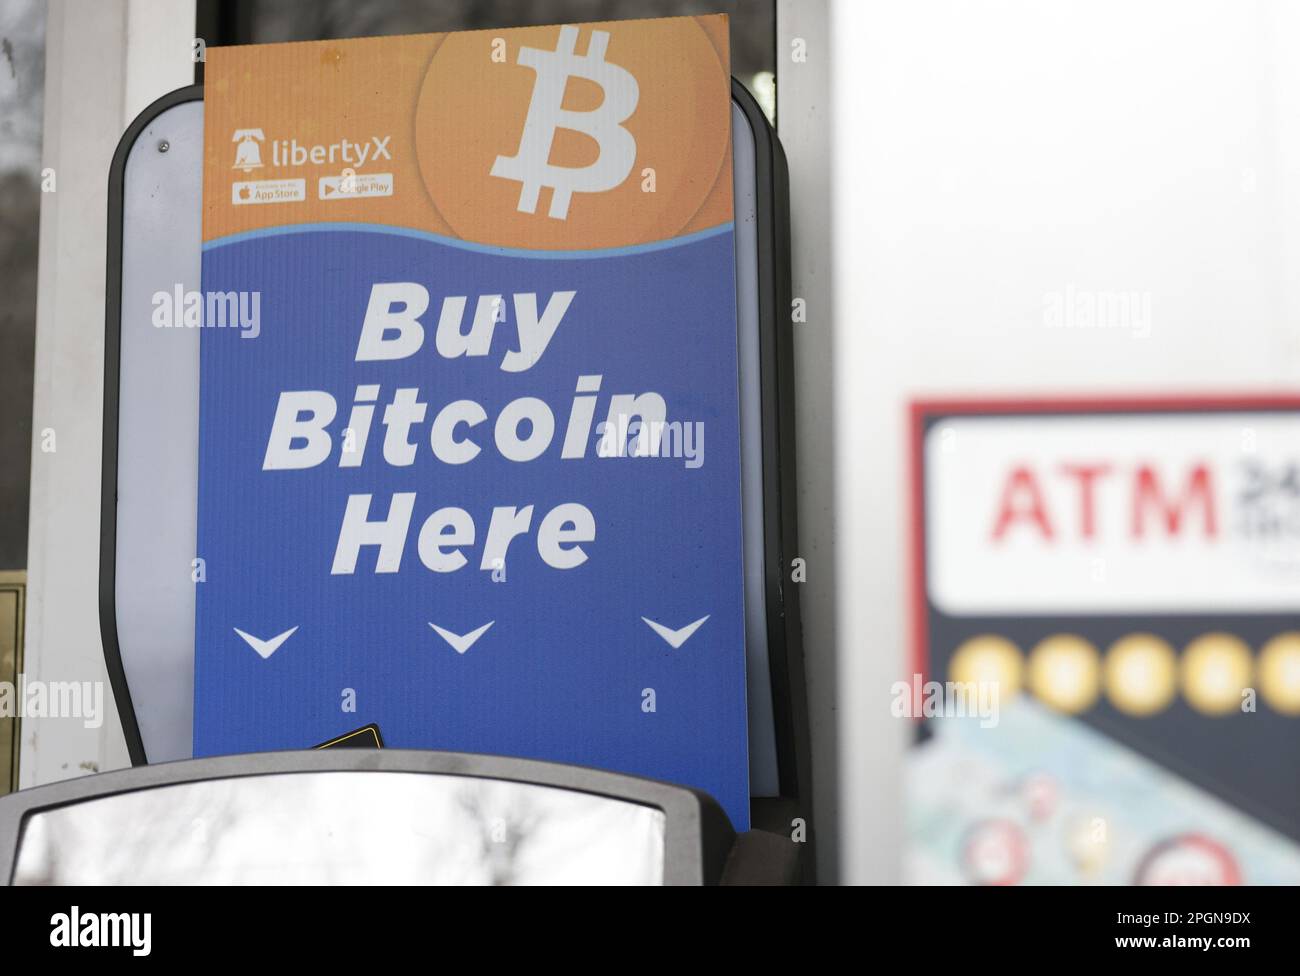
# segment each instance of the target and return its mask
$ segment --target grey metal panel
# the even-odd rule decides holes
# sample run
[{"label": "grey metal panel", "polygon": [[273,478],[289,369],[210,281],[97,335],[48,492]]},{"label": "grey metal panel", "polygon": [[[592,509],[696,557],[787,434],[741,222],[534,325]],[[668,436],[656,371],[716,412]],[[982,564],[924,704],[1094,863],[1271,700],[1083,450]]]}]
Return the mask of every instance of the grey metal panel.
[{"label": "grey metal panel", "polygon": [[290,751],[203,759],[143,766],[65,781],[0,797],[0,879],[10,884],[25,818],[37,811],[102,796],[193,781],[271,774],[334,771],[376,771],[442,774],[532,783],[600,795],[658,808],[665,813],[664,884],[693,885],[718,881],[735,835],[721,808],[707,794],[653,780],[570,765],[484,755],[410,750],[342,750]]},{"label": "grey metal panel", "polygon": [[192,756],[194,621],[195,595],[190,566],[196,555],[199,329],[153,327],[153,295],[200,289],[203,103],[186,102],[167,110],[146,127],[132,147],[125,169],[122,248],[121,333],[118,430],[116,611],[119,645],[142,738],[150,761],[164,761]]}]

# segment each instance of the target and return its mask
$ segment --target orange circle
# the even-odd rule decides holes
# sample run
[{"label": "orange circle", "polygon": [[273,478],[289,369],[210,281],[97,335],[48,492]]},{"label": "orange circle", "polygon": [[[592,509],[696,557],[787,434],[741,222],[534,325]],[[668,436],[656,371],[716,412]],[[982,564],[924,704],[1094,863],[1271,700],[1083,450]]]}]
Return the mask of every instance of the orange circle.
[{"label": "orange circle", "polygon": [[1198,637],[1185,647],[1181,663],[1182,688],[1184,696],[1197,711],[1214,716],[1225,715],[1241,710],[1245,692],[1252,680],[1254,669],[1254,660],[1249,646],[1239,638],[1231,634],[1214,632]]},{"label": "orange circle", "polygon": [[[609,35],[601,63],[618,69],[612,72],[582,60],[613,86],[625,71],[637,81],[637,99],[631,114],[619,124],[635,139],[635,157],[625,177],[611,189],[572,193],[564,218],[550,216],[552,193],[544,169],[552,167],[564,183],[563,167],[577,170],[595,162],[602,146],[590,133],[555,125],[556,118],[537,113],[541,129],[555,134],[543,167],[528,167],[542,187],[532,212],[521,211],[523,183],[491,172],[498,159],[523,155],[524,129],[542,71],[566,77],[562,111],[597,115],[611,94],[597,81],[567,71],[555,53],[561,46],[561,27],[526,28],[507,32],[479,31],[450,34],[435,50],[424,79],[416,113],[415,140],[421,175],[434,206],[459,238],[480,243],[532,249],[594,249],[657,241],[717,225],[731,218],[729,79],[712,39],[697,20],[682,18],[582,26],[573,49],[574,58],[587,59],[595,30]],[[518,63],[525,47],[541,66]],[[653,170],[653,192],[647,192],[647,169]]]},{"label": "orange circle", "polygon": [[1258,662],[1258,680],[1261,696],[1275,711],[1292,716],[1300,716],[1300,632],[1290,631],[1278,635],[1267,642],[1261,650]]},{"label": "orange circle", "polygon": [[1081,713],[1091,708],[1099,697],[1101,685],[1101,668],[1098,653],[1092,644],[1081,636],[1065,633],[1051,635],[1038,643],[1030,653],[1028,667],[1028,684],[1039,699],[1058,711],[1070,714]]},{"label": "orange circle", "polygon": [[969,638],[957,649],[949,663],[949,681],[986,687],[991,689],[999,702],[1009,703],[1020,692],[1022,683],[1022,657],[1019,649],[1014,643],[1000,636],[987,634]]},{"label": "orange circle", "polygon": [[1178,662],[1176,652],[1164,639],[1149,633],[1139,632],[1127,635],[1113,643],[1106,654],[1103,666],[1103,681],[1110,703],[1121,712],[1136,717],[1153,715],[1167,708],[1177,695]]}]

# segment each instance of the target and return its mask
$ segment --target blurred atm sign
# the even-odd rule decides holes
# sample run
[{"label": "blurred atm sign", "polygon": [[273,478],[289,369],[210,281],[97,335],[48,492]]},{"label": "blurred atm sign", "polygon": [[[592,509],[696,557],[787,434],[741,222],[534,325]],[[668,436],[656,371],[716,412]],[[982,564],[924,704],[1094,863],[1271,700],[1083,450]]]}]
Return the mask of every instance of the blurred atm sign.
[{"label": "blurred atm sign", "polygon": [[1284,612],[1300,605],[1300,399],[1253,398],[1232,400],[969,402],[916,404],[918,464],[925,471],[919,504],[925,525],[926,593],[937,610],[956,615],[1019,613],[1236,612]]}]

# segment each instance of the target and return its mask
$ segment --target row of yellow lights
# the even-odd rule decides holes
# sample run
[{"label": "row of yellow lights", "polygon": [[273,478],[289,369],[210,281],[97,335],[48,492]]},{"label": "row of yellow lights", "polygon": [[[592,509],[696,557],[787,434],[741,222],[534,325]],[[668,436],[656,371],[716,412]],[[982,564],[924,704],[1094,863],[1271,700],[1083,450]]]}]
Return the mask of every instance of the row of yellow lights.
[{"label": "row of yellow lights", "polygon": [[1253,689],[1270,708],[1285,715],[1300,716],[1300,630],[1279,634],[1263,645],[1257,658],[1246,643],[1230,633],[1207,633],[1189,642],[1180,658],[1168,642],[1151,633],[1131,633],[1112,644],[1103,657],[1091,642],[1075,634],[1055,634],[1040,641],[1029,653],[1027,662],[1016,644],[1001,636],[983,635],[968,639],[958,648],[949,666],[950,681],[997,683],[1000,701],[1008,702],[1024,688],[1055,709],[1072,714],[1089,710],[1104,691],[1110,702],[1121,712],[1140,717],[1157,714],[1170,705],[1180,690],[1192,708],[1213,717],[1243,710],[1247,689]]}]

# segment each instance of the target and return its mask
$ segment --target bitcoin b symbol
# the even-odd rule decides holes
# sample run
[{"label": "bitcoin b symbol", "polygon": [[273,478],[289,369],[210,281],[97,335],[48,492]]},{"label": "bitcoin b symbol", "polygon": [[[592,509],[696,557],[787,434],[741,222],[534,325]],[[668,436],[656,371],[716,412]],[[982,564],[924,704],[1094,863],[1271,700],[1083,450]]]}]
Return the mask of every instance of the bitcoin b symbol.
[{"label": "bitcoin b symbol", "polygon": [[[521,47],[517,63],[534,69],[537,75],[518,149],[514,157],[496,156],[490,175],[522,183],[517,211],[535,214],[541,187],[552,189],[549,217],[566,220],[573,192],[600,193],[617,187],[629,176],[636,157],[636,141],[623,125],[636,108],[640,93],[636,80],[627,70],[604,60],[610,34],[593,30],[585,57],[574,54],[579,29],[568,25],[562,28],[555,51]],[[552,146],[558,128],[564,128],[590,135],[600,148],[596,161],[585,167],[554,166],[548,163]],[[604,99],[596,109],[578,112],[561,108],[569,77],[581,77],[600,86]]]}]

